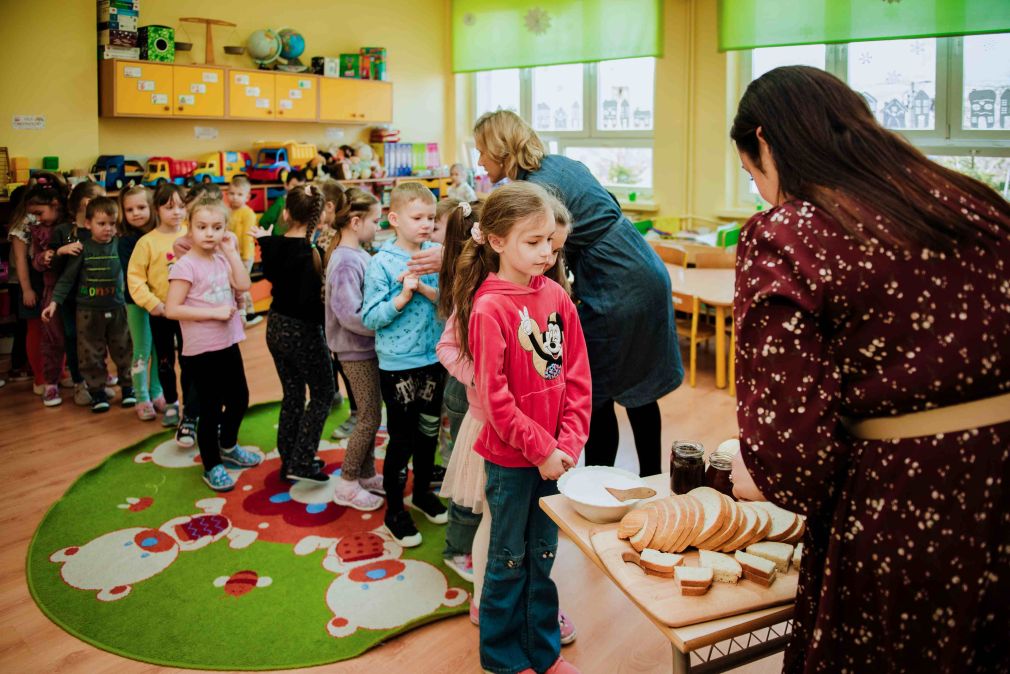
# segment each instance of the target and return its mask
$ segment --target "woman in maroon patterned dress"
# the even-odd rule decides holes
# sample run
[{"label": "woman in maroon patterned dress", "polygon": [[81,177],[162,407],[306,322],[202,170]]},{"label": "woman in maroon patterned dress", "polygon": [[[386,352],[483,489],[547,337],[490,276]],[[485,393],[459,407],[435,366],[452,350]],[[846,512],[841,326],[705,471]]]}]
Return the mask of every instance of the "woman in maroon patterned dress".
[{"label": "woman in maroon patterned dress", "polygon": [[784,665],[789,672],[1010,672],[1010,205],[985,185],[933,163],[898,136],[880,127],[860,96],[835,77],[810,67],[777,68],[752,83],[741,101],[731,133],[744,165],[773,209],[752,218],[743,231],[738,252],[735,315],[741,452],[733,471],[737,497],[769,500],[808,517],[794,632]]}]

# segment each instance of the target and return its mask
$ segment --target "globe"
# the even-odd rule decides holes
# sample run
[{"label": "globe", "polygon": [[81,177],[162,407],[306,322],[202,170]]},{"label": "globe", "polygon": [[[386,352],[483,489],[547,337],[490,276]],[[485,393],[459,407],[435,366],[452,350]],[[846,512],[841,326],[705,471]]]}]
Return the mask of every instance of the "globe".
[{"label": "globe", "polygon": [[282,52],[283,46],[281,39],[276,32],[268,29],[254,31],[250,36],[247,42],[247,47],[250,57],[257,63],[263,65],[271,63],[277,60]]},{"label": "globe", "polygon": [[305,42],[303,36],[298,32],[292,29],[285,28],[280,31],[279,35],[283,45],[281,53],[281,57],[287,60],[295,60],[303,54],[305,49]]}]

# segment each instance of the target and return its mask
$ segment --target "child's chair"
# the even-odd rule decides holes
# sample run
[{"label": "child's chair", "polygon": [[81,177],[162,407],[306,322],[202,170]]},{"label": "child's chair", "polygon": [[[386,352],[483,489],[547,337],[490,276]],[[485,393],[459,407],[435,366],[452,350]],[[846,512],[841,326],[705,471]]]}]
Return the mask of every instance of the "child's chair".
[{"label": "child's chair", "polygon": [[691,387],[695,387],[696,377],[696,360],[697,344],[699,340],[709,340],[715,336],[715,330],[711,325],[699,323],[700,309],[700,300],[696,297],[673,291],[672,296],[675,310],[689,314],[689,318],[684,319],[676,318],[677,336],[688,337],[690,341],[689,351],[690,355],[689,364],[689,383]]},{"label": "child's chair", "polygon": [[660,257],[665,263],[683,267],[687,267],[687,255],[686,251],[678,247],[670,245],[665,245],[658,242],[654,241],[650,244]]},{"label": "child's chair", "polygon": [[694,255],[693,261],[696,268],[705,268],[734,269],[736,257],[735,253],[721,250],[710,252],[699,252]]}]

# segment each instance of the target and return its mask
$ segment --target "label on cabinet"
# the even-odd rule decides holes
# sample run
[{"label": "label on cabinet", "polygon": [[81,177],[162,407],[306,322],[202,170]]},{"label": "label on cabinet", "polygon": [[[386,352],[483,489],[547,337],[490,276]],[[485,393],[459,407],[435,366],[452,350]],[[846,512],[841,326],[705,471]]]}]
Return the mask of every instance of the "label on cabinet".
[{"label": "label on cabinet", "polygon": [[200,83],[192,83],[190,86],[190,92],[194,94],[206,94],[206,84]]},{"label": "label on cabinet", "polygon": [[249,97],[259,97],[261,92],[259,87],[251,86],[247,86],[245,90],[245,95]]},{"label": "label on cabinet", "polygon": [[124,77],[129,78],[140,78],[142,75],[142,71],[141,67],[133,66],[126,66],[123,71]]},{"label": "label on cabinet", "polygon": [[195,105],[195,95],[179,95],[179,105],[187,105],[191,106]]},{"label": "label on cabinet", "polygon": [[238,85],[248,85],[250,81],[249,74],[235,74],[235,83]]},{"label": "label on cabinet", "polygon": [[289,99],[302,99],[302,94],[301,90],[297,89],[290,89],[289,92]]},{"label": "label on cabinet", "polygon": [[285,99],[281,99],[279,102],[279,107],[285,110],[289,110],[293,109],[293,104],[291,100]]},{"label": "label on cabinet", "polygon": [[138,80],[138,91],[155,91],[155,82],[150,80]]},{"label": "label on cabinet", "polygon": [[195,138],[203,140],[215,140],[218,136],[218,129],[214,127],[210,127],[194,126],[194,134]]},{"label": "label on cabinet", "polygon": [[298,79],[298,87],[304,89],[312,89],[312,80],[308,79]]},{"label": "label on cabinet", "polygon": [[152,95],[152,104],[157,105],[167,105],[169,102],[169,96],[166,94],[162,94],[156,93]]},{"label": "label on cabinet", "polygon": [[202,72],[202,78],[203,82],[208,83],[218,83],[218,72]]},{"label": "label on cabinet", "polygon": [[256,98],[256,108],[262,109],[266,109],[271,107],[271,103],[270,99],[266,98]]}]

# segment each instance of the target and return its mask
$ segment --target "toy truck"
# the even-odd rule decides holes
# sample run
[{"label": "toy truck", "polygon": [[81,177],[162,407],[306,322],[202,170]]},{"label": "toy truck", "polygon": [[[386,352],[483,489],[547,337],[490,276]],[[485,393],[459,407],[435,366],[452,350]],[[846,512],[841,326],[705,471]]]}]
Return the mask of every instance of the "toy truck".
[{"label": "toy truck", "polygon": [[150,186],[158,185],[168,182],[173,182],[177,184],[185,184],[188,179],[192,179],[193,174],[197,167],[197,162],[190,160],[176,160],[165,156],[149,157],[147,165],[147,170],[143,178],[144,184]]},{"label": "toy truck", "polygon": [[237,175],[246,173],[252,164],[249,154],[244,152],[225,151],[204,155],[200,160],[196,169],[193,173],[193,179],[197,182],[229,183]]},{"label": "toy truck", "polygon": [[318,153],[315,145],[290,141],[284,142],[259,142],[254,144],[254,152],[256,156],[256,162],[248,172],[250,179],[260,182],[273,183],[284,183],[292,170],[304,170],[306,178],[311,180],[315,173],[311,166],[311,162],[315,159]]},{"label": "toy truck", "polygon": [[101,155],[97,159],[91,170],[97,181],[105,186],[106,190],[119,190],[136,184],[140,184],[144,176],[144,168],[139,162],[132,160],[126,160],[123,155]]}]

